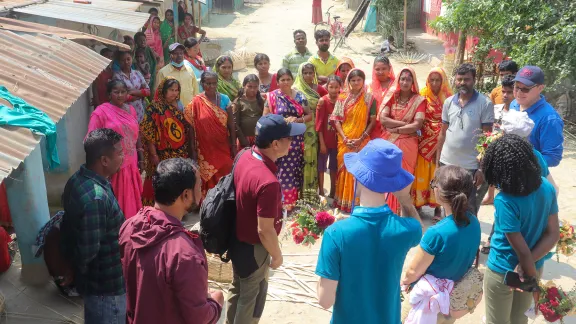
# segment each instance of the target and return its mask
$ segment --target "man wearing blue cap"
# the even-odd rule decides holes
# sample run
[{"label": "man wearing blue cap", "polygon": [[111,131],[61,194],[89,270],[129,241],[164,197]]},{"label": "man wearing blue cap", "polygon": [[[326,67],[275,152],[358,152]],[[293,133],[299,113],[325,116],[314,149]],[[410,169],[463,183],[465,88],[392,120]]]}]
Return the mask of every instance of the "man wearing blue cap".
[{"label": "man wearing blue cap", "polygon": [[257,123],[255,145],[248,151],[244,152],[238,160],[234,170],[234,179],[237,209],[236,222],[236,237],[229,250],[229,255],[232,261],[234,276],[228,299],[227,324],[257,324],[263,312],[267,292],[267,281],[269,268],[275,269],[284,263],[278,240],[283,218],[281,185],[276,177],[277,169],[276,160],[288,154],[293,137],[304,134],[306,125],[298,123],[287,123],[281,115],[270,114],[260,118]]},{"label": "man wearing blue cap", "polygon": [[[356,179],[356,191],[360,198],[360,205],[354,208],[350,218],[336,223],[327,228],[323,237],[316,272],[321,277],[318,286],[319,304],[325,308],[333,307],[332,323],[400,323],[400,277],[405,258],[409,250],[420,242],[422,231],[421,221],[411,199],[410,190],[414,176],[401,168],[402,150],[384,139],[375,139],[367,144],[359,153],[345,153],[344,160],[346,168]],[[394,194],[401,204],[403,217],[394,214],[386,203],[387,194]]]},{"label": "man wearing blue cap", "polygon": [[535,125],[529,137],[529,141],[533,144],[534,148],[542,154],[549,167],[558,166],[562,158],[563,150],[563,130],[564,124],[562,119],[555,109],[546,101],[545,97],[541,94],[544,88],[544,73],[538,66],[524,66],[517,74],[514,80],[515,81],[514,92],[515,99],[511,104],[510,108],[514,110],[525,111],[532,120],[534,121]]}]

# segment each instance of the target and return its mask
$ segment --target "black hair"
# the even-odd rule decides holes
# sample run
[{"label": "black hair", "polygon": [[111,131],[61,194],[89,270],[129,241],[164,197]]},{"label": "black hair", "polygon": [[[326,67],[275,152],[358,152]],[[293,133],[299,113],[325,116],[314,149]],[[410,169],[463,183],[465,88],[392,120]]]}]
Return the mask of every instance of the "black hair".
[{"label": "black hair", "polygon": [[165,12],[165,16],[169,13],[175,14],[173,13],[175,12],[171,9],[167,9]]},{"label": "black hair", "polygon": [[388,39],[388,41],[392,42],[396,39],[394,37],[390,35],[387,39]]},{"label": "black hair", "polygon": [[331,38],[331,34],[328,30],[322,29],[318,29],[314,34],[315,40],[317,41],[322,38],[325,37]]},{"label": "black hair", "polygon": [[302,71],[304,71],[304,69],[312,69],[314,73],[316,73],[316,69],[314,65],[311,63],[307,62],[302,64],[305,64],[302,67]]},{"label": "black hair", "polygon": [[293,38],[297,38],[295,37],[299,34],[303,34],[306,38],[306,35],[307,37],[306,32],[302,31],[304,30],[298,29],[294,31],[293,34]]},{"label": "black hair", "polygon": [[379,63],[377,62],[383,63],[389,66],[391,65],[391,63],[388,57],[384,56],[377,56],[374,61],[374,64]]},{"label": "black hair", "polygon": [[194,17],[191,13],[186,12],[183,17],[182,19],[183,21],[186,17],[190,17],[192,19],[192,23],[193,25],[195,24]]},{"label": "black hair", "polygon": [[124,45],[125,44],[129,41],[134,41],[134,40],[131,36],[127,35],[124,35],[123,37],[124,41]]},{"label": "black hair", "polygon": [[366,78],[365,73],[361,70],[357,69],[352,71],[348,74],[347,78],[350,79],[355,76],[361,77],[365,82]]},{"label": "black hair", "polygon": [[146,38],[146,37],[145,33],[141,32],[137,32],[134,36],[134,40],[137,41],[137,39],[141,38],[142,37]]},{"label": "black hair", "polygon": [[502,87],[514,87],[515,82],[514,80],[514,76],[510,75],[507,75],[502,78],[501,83]]},{"label": "black hair", "polygon": [[185,40],[183,46],[187,49],[191,48],[197,45],[198,44],[198,40],[197,39],[193,37],[190,37]]},{"label": "black hair", "polygon": [[168,90],[171,87],[175,84],[177,84],[179,92],[181,92],[181,86],[178,80],[176,79],[168,79],[164,84],[162,89],[162,93],[163,97],[165,97]]},{"label": "black hair", "polygon": [[117,62],[120,63],[121,59],[127,54],[131,56],[131,53],[129,51],[121,50],[117,50],[115,53],[114,57]]},{"label": "black hair", "polygon": [[218,75],[215,72],[211,71],[206,71],[201,74],[200,83],[203,85],[206,81],[207,78],[213,78],[218,79]]},{"label": "black hair", "polygon": [[123,136],[111,129],[105,128],[102,128],[91,131],[86,137],[84,141],[84,148],[86,155],[86,166],[92,166],[103,156],[110,156],[115,150],[114,146],[122,140]]},{"label": "black hair", "polygon": [[185,190],[194,189],[197,180],[196,175],[196,169],[190,159],[178,158],[172,158],[161,161],[158,165],[152,177],[152,185],[154,193],[155,201],[163,205],[171,206],[182,194]]},{"label": "black hair", "polygon": [[437,169],[435,173],[435,177],[434,181],[439,189],[441,198],[450,204],[455,222],[459,225],[468,225],[470,221],[467,215],[468,205],[468,200],[475,198],[469,197],[474,185],[471,173],[462,167],[450,165],[451,166],[443,166]]},{"label": "black hair", "polygon": [[135,51],[135,56],[139,55],[140,54],[144,55],[144,57],[146,53],[146,49],[144,48],[137,48]]},{"label": "black hair", "polygon": [[482,168],[484,172],[487,183],[494,186],[503,192],[515,196],[526,196],[538,189],[542,183],[541,176],[541,168],[533,151],[533,146],[526,140],[517,135],[511,134],[505,134],[500,138],[491,143],[487,148],[482,163]]},{"label": "black hair", "polygon": [[231,57],[226,55],[222,56],[216,61],[216,67],[218,68],[222,66],[226,61],[229,61],[233,68],[233,61]]},{"label": "black hair", "polygon": [[255,139],[255,144],[257,148],[262,149],[266,149],[270,147],[273,141],[265,140],[258,136],[256,136]]},{"label": "black hair", "polygon": [[277,82],[279,82],[280,78],[285,75],[289,75],[292,79],[293,81],[294,79],[292,72],[288,69],[286,68],[282,68],[280,69],[279,69],[276,75]]},{"label": "black hair", "polygon": [[506,61],[502,61],[498,66],[498,70],[501,72],[504,71],[509,72],[513,72],[511,73],[516,74],[519,70],[518,66],[516,62],[512,60],[504,60]]},{"label": "black hair", "polygon": [[100,55],[104,56],[105,55],[108,53],[112,53],[114,52],[110,49],[106,47],[104,47],[104,48],[100,50]]},{"label": "black hair", "polygon": [[[238,93],[237,97],[235,101],[239,100],[244,94],[244,89],[243,87],[250,82],[256,82],[258,85],[260,82],[259,77],[254,74],[250,74],[245,77],[243,81],[242,86],[238,92]],[[256,96],[258,106],[263,110],[264,108],[264,100],[261,95],[260,91],[257,91]]]},{"label": "black hair", "polygon": [[469,63],[464,63],[457,67],[454,74],[457,75],[464,75],[468,73],[471,73],[474,80],[476,77],[476,70],[475,66]]},{"label": "black hair", "polygon": [[112,91],[115,87],[120,85],[126,88],[127,90],[127,86],[125,82],[121,80],[113,79],[107,83],[106,91],[107,89],[107,94],[110,95]]},{"label": "black hair", "polygon": [[159,12],[160,11],[156,8],[150,8],[148,11],[149,14],[152,14],[154,11],[157,15]]},{"label": "black hair", "polygon": [[256,67],[258,63],[264,60],[270,62],[270,58],[266,54],[262,53],[258,53],[254,58],[254,66]]},{"label": "black hair", "polygon": [[157,20],[161,22],[161,20],[159,16],[154,16],[152,20],[153,23],[155,21],[153,20]]},{"label": "black hair", "polygon": [[332,75],[327,78],[326,87],[332,82],[334,81],[337,82],[342,86],[342,80],[339,76],[335,75]]}]

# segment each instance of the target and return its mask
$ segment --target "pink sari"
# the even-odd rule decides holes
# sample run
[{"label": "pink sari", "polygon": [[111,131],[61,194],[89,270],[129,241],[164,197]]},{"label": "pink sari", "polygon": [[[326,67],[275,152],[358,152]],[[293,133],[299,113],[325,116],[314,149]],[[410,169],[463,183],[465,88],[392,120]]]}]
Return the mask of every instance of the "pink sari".
[{"label": "pink sari", "polygon": [[[153,20],[157,16],[151,16],[148,22],[148,29],[147,27],[145,33],[147,41],[147,45],[161,58],[164,59],[164,52],[163,45],[161,37],[159,30],[153,31]],[[149,71],[152,73],[156,73],[156,71]],[[163,65],[159,64],[161,69]]]},{"label": "pink sari", "polygon": [[104,103],[96,108],[91,116],[88,127],[88,133],[96,129],[105,128],[111,129],[123,136],[122,144],[124,155],[124,161],[119,171],[110,178],[112,187],[119,204],[126,218],[134,216],[142,207],[141,195],[142,191],[142,181],[138,167],[137,150],[136,146],[139,134],[139,126],[135,109],[131,106],[129,106],[130,113],[121,108],[115,106],[110,103]]}]

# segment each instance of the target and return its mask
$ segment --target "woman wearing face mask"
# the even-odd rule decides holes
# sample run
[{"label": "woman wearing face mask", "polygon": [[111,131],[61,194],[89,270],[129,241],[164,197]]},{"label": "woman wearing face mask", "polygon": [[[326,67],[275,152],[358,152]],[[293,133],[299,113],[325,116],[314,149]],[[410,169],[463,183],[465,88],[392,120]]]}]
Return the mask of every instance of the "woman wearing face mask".
[{"label": "woman wearing face mask", "polygon": [[233,77],[233,62],[231,56],[220,56],[216,61],[214,69],[218,76],[218,86],[217,90],[218,92],[226,95],[231,101],[235,100],[241,87],[240,82]]},{"label": "woman wearing face mask", "polygon": [[198,161],[202,178],[202,197],[206,196],[207,191],[215,186],[222,177],[230,173],[236,152],[236,130],[230,100],[226,95],[217,92],[218,76],[213,72],[209,71],[202,73],[201,82],[204,92],[196,96],[186,108],[184,113],[186,120],[190,126],[190,145],[193,159]]},{"label": "woman wearing face mask", "polygon": [[417,168],[415,172],[415,181],[413,187],[415,208],[419,208],[426,205],[435,208],[433,222],[438,222],[441,218],[441,212],[439,204],[436,201],[433,190],[429,186],[430,180],[433,179],[436,167],[436,159],[438,143],[438,139],[442,125],[442,112],[444,101],[452,94],[446,74],[442,68],[433,68],[428,75],[426,83],[426,87],[421,90],[420,94],[425,97],[428,103],[425,114],[425,120],[422,127],[422,135],[419,139],[418,148]]},{"label": "woman wearing face mask", "polygon": [[334,202],[335,206],[345,212],[352,212],[352,207],[355,203],[355,179],[346,169],[344,162],[344,154],[359,151],[368,143],[370,139],[369,135],[376,123],[376,102],[370,93],[366,91],[365,82],[365,76],[364,72],[358,69],[353,69],[348,75],[345,82],[347,90],[342,92],[338,97],[332,116],[330,118],[333,122],[338,134],[338,153],[337,157],[338,169]]},{"label": "woman wearing face mask", "polygon": [[[268,93],[266,97],[263,115],[272,114],[277,114],[283,116],[288,123],[306,123],[312,121],[312,116],[308,106],[308,102],[305,95],[292,87],[294,80],[292,74],[289,69],[283,68],[276,73],[279,89]],[[277,176],[282,187],[283,197],[283,205],[286,210],[291,211],[294,207],[299,197],[299,193],[302,187],[304,162],[304,135],[293,137],[288,155],[277,160],[278,171]]]},{"label": "woman wearing face mask", "polygon": [[[163,67],[165,58],[164,53],[162,38],[160,32],[161,19],[157,16],[151,16],[148,24],[152,27],[146,29],[145,33],[147,45],[153,50],[156,56],[158,65],[159,67]],[[169,56],[165,57],[169,60]]]},{"label": "woman wearing face mask", "polygon": [[133,106],[136,111],[138,121],[142,120],[144,113],[144,105],[145,103],[144,98],[150,96],[150,89],[143,75],[138,71],[132,68],[132,54],[129,52],[118,51],[116,54],[116,59],[120,66],[120,70],[114,73],[113,79],[123,81],[126,85],[128,90],[127,101]]},{"label": "woman wearing face mask", "polygon": [[176,42],[174,34],[175,29],[174,20],[174,15],[173,10],[169,9],[165,11],[165,18],[160,27],[160,32],[162,43],[164,59],[166,62],[170,56],[169,46]]},{"label": "woman wearing face mask", "polygon": [[157,166],[160,162],[166,159],[179,157],[184,158],[190,158],[190,150],[188,136],[188,129],[183,114],[179,108],[179,99],[181,88],[179,82],[170,76],[161,81],[156,91],[155,97],[152,103],[147,107],[144,118],[140,124],[140,130],[143,143],[145,147],[146,169],[146,177],[144,183],[144,188],[142,197],[144,206],[153,206],[154,202],[154,197],[152,185],[152,177]]},{"label": "woman wearing face mask", "polygon": [[[403,169],[413,174],[415,173],[418,151],[418,132],[422,127],[424,121],[427,102],[425,98],[420,95],[415,73],[413,69],[409,67],[405,67],[399,73],[393,85],[392,90],[393,94],[387,102],[383,101],[379,110],[379,121],[382,126],[382,130],[381,138],[389,141],[401,149],[403,153],[402,160],[402,165]],[[394,195],[388,195],[388,205],[395,213],[400,214],[400,205]]]},{"label": "woman wearing face mask", "polygon": [[310,198],[309,195],[314,196],[314,192],[318,191],[318,140],[314,122],[315,118],[316,110],[319,99],[328,93],[322,86],[318,85],[316,70],[313,64],[307,62],[300,65],[299,72],[293,87],[304,94],[308,102],[308,106],[312,115],[312,120],[306,123],[307,129],[304,135],[304,158],[303,181],[303,190],[304,198]]},{"label": "woman wearing face mask", "polygon": [[91,115],[88,127],[88,133],[96,129],[105,128],[111,129],[122,135],[122,145],[124,156],[124,161],[119,171],[110,178],[111,184],[119,205],[123,212],[125,217],[129,218],[135,215],[142,207],[141,197],[142,189],[142,184],[140,172],[144,170],[144,159],[142,146],[139,137],[139,128],[137,116],[134,107],[127,103],[128,91],[126,84],[122,81],[118,80],[111,80],[107,86],[107,90],[109,97],[109,102],[98,106]]},{"label": "woman wearing face mask", "polygon": [[198,32],[201,36],[197,43],[202,42],[206,36],[206,32],[195,25],[193,16],[189,13],[184,13],[184,20],[180,27],[179,25],[178,31],[179,43],[183,43],[189,38],[196,38]]},{"label": "woman wearing face mask", "polygon": [[[388,58],[384,56],[377,56],[374,62],[372,73],[372,80],[368,90],[372,95],[376,101],[377,107],[381,107],[382,102],[387,102],[391,97],[394,91],[390,91],[395,79],[393,68]],[[370,135],[372,139],[380,137],[382,132],[382,128],[380,123],[376,123],[375,127]]]}]

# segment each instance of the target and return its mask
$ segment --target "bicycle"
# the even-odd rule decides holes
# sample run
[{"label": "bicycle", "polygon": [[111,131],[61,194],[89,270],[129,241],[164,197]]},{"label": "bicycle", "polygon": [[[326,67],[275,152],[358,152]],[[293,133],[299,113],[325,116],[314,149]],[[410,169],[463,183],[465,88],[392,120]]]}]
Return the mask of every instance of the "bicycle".
[{"label": "bicycle", "polygon": [[[341,17],[339,16],[331,16],[330,11],[334,6],[332,6],[327,9],[326,14],[327,18],[327,22],[324,21],[316,24],[314,29],[315,33],[318,29],[328,29],[331,34],[331,41],[335,40],[336,43],[338,39],[345,38],[345,28],[341,21],[337,20]],[[331,17],[334,21],[333,24],[330,20]],[[328,26],[330,28],[320,28]]]}]

